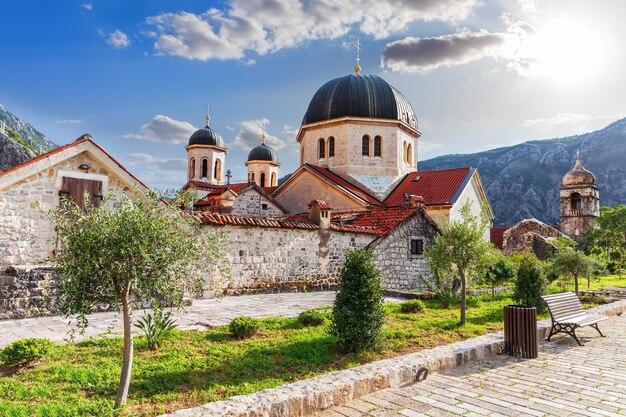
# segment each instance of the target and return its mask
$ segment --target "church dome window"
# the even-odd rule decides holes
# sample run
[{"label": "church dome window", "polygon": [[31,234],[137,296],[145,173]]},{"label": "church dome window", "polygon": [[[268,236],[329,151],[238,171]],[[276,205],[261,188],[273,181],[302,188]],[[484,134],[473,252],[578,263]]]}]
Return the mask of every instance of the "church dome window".
[{"label": "church dome window", "polygon": [[370,154],[370,138],[368,135],[364,135],[362,139],[362,156],[369,156]]},{"label": "church dome window", "polygon": [[407,164],[412,165],[413,163],[413,148],[411,143],[408,143],[407,146]]},{"label": "church dome window", "polygon": [[381,157],[382,155],[382,140],[381,136],[376,135],[374,139],[374,156],[377,157]]},{"label": "church dome window", "polygon": [[266,175],[263,171],[260,175],[260,187],[265,187],[266,185]]},{"label": "church dome window", "polygon": [[329,149],[328,152],[328,156],[329,158],[333,158],[335,154],[335,140],[333,136],[330,136],[328,139],[328,145]]},{"label": "church dome window", "polygon": [[318,153],[319,159],[324,159],[325,157],[325,140],[322,138],[320,138],[318,142]]},{"label": "church dome window", "polygon": [[189,179],[193,179],[195,175],[195,158],[191,158],[189,168]]},{"label": "church dome window", "polygon": [[202,159],[201,176],[201,178],[205,178],[208,177],[208,161],[205,157],[205,159]]},{"label": "church dome window", "polygon": [[214,174],[214,179],[219,180],[221,179],[221,172],[222,170],[221,165],[221,161],[222,160],[218,159],[215,161]]}]

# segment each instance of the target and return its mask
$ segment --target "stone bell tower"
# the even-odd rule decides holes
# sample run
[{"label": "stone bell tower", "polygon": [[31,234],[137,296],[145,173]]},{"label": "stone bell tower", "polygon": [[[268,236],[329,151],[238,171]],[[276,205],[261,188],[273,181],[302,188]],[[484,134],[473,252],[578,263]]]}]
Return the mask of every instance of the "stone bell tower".
[{"label": "stone bell tower", "polygon": [[596,179],[594,174],[584,168],[581,163],[579,154],[577,152],[575,166],[563,177],[563,185],[560,191],[560,218],[561,232],[575,239],[580,239],[584,232],[593,228],[593,219],[599,216],[599,190],[596,185]]}]

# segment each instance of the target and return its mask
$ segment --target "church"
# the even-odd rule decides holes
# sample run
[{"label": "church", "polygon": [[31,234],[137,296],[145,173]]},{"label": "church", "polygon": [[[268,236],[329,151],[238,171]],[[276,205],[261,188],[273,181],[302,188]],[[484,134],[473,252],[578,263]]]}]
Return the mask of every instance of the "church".
[{"label": "church", "polygon": [[213,275],[206,279],[208,287],[225,289],[232,293],[267,290],[293,290],[299,287],[333,286],[348,248],[368,248],[373,250],[386,288],[396,290],[425,289],[423,279],[432,279],[432,272],[426,267],[424,254],[436,234],[441,223],[460,219],[461,208],[468,202],[475,216],[486,210],[491,222],[493,214],[477,169],[465,167],[436,171],[419,171],[417,167],[419,138],[418,119],[410,102],[402,93],[378,76],[362,74],[358,64],[353,73],[327,82],[314,93],[307,108],[296,138],[300,148],[300,167],[281,181],[279,154],[265,143],[265,134],[260,139],[260,144],[251,150],[245,163],[248,182],[231,184],[226,159],[228,151],[220,134],[211,127],[208,114],[205,126],[192,134],[186,147],[188,158],[188,180],[183,189],[195,192],[193,212],[207,227],[228,227],[230,250],[229,260],[233,275],[228,283]]}]

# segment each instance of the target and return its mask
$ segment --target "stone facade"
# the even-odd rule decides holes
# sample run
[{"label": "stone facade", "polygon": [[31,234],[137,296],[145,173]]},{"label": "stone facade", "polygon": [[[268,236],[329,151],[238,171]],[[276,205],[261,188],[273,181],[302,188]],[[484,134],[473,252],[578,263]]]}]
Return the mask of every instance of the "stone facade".
[{"label": "stone facade", "polygon": [[25,267],[10,267],[0,272],[0,320],[15,319],[37,316],[56,315],[60,314],[57,286],[59,278],[47,267],[23,266]]},{"label": "stone facade", "polygon": [[253,161],[248,161],[244,164],[248,167],[248,182],[257,184],[260,187],[274,187],[278,185],[278,177],[280,164],[272,161],[265,161],[255,160]]},{"label": "stone facade", "polygon": [[[437,230],[421,213],[407,219],[384,237],[373,242],[369,247],[373,250],[375,263],[381,272],[382,287],[389,290],[403,291],[428,290],[421,278],[433,283],[433,272],[426,264],[425,255],[426,250],[433,244]],[[421,254],[411,254],[411,240],[421,240],[423,244]]]},{"label": "stone facade", "polygon": [[[0,266],[7,265],[34,264],[50,257],[55,249],[57,236],[54,225],[41,210],[58,206],[60,201],[59,193],[63,177],[84,178],[103,181],[103,194],[111,193],[112,197],[108,200],[107,205],[112,207],[118,204],[122,195],[130,195],[133,191],[130,186],[126,185],[105,166],[86,152],[83,152],[41,171],[36,172],[21,181],[0,189],[0,259]],[[89,175],[77,168],[83,164],[89,165]]]},{"label": "stone facade", "polygon": [[542,248],[541,252],[546,252],[545,242],[538,242],[534,236],[536,235],[545,239],[556,238],[564,235],[556,229],[535,219],[525,219],[504,232],[503,239],[503,245],[502,249],[505,255],[512,255],[514,252],[527,250],[533,252],[535,248]]},{"label": "stone facade", "polygon": [[599,208],[599,189],[594,185],[573,185],[561,188],[560,193],[560,217],[561,231],[572,238],[580,238],[585,231],[590,230],[594,227],[593,220],[600,215]]},{"label": "stone facade", "polygon": [[250,188],[240,192],[234,201],[232,214],[243,216],[269,218],[282,216],[285,214],[281,208],[275,205],[275,203],[266,198],[254,189]]},{"label": "stone facade", "polygon": [[[203,181],[213,184],[221,184],[224,182],[225,166],[225,162],[227,151],[226,149],[214,146],[196,145],[191,145],[186,148],[188,153],[188,180]],[[206,177],[202,175],[203,160],[207,161]]]}]

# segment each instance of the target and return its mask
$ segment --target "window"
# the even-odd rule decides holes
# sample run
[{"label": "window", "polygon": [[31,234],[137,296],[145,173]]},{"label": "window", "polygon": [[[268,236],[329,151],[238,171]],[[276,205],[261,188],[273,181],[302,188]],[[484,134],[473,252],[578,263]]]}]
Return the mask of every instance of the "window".
[{"label": "window", "polygon": [[412,144],[409,143],[407,146],[407,163],[412,165],[413,163],[413,155]]},{"label": "window", "polygon": [[370,154],[370,138],[368,135],[364,135],[362,139],[362,156],[369,156]]},{"label": "window", "polygon": [[191,158],[190,162],[189,171],[189,179],[193,179],[195,176],[195,158]]},{"label": "window", "polygon": [[265,203],[264,202],[261,206],[262,210],[266,210],[268,209],[268,205]]},{"label": "window", "polygon": [[202,159],[201,176],[202,178],[206,178],[208,175],[208,160],[206,159]]},{"label": "window", "polygon": [[382,140],[381,136],[376,136],[374,139],[374,156],[376,157],[380,157],[382,152]]},{"label": "window", "polygon": [[217,180],[221,180],[221,161],[220,159],[216,159],[215,161],[214,174],[214,179]]},{"label": "window", "polygon": [[333,136],[330,136],[328,139],[328,143],[329,149],[328,154],[329,158],[334,157],[335,153],[335,140]]},{"label": "window", "polygon": [[260,187],[265,187],[266,176],[265,173],[261,173],[260,176]]},{"label": "window", "polygon": [[248,182],[254,182],[255,180],[255,175],[254,173],[250,173],[250,181]]},{"label": "window", "polygon": [[411,255],[421,255],[424,253],[424,249],[423,245],[424,243],[422,239],[411,239],[410,242],[410,251]]},{"label": "window", "polygon": [[403,162],[407,163],[407,143],[405,142],[403,142]]},{"label": "window", "polygon": [[582,208],[582,198],[581,194],[577,193],[573,193],[572,195],[571,193],[570,200],[571,210],[581,210]]},{"label": "window", "polygon": [[325,158],[325,142],[323,138],[320,138],[318,142],[318,147],[319,159],[321,159]]},{"label": "window", "polygon": [[276,173],[272,173],[271,176],[271,182],[270,186],[276,186],[277,184],[277,180]]},{"label": "window", "polygon": [[67,177],[63,177],[62,184],[59,194],[62,205],[64,199],[69,199],[84,210],[88,204],[85,200],[85,195],[88,195],[91,204],[96,207],[100,205],[103,197],[102,193],[103,189],[103,185],[102,181],[77,178]]}]

